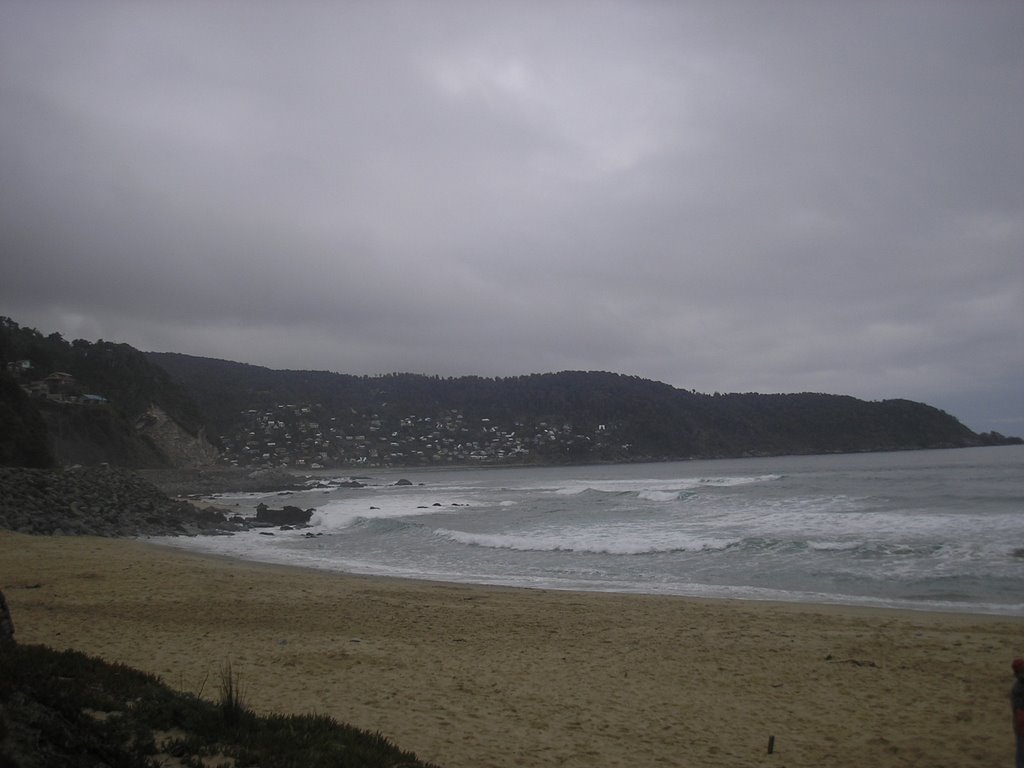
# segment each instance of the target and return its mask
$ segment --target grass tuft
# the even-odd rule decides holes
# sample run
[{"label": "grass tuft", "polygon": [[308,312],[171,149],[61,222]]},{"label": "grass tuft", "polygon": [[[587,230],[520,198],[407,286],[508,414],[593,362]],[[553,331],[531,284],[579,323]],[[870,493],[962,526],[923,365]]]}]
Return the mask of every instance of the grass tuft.
[{"label": "grass tuft", "polygon": [[230,728],[238,728],[249,719],[250,713],[244,699],[244,690],[241,684],[239,673],[233,669],[230,659],[228,659],[221,671],[220,682],[220,694],[218,705],[225,725]]}]

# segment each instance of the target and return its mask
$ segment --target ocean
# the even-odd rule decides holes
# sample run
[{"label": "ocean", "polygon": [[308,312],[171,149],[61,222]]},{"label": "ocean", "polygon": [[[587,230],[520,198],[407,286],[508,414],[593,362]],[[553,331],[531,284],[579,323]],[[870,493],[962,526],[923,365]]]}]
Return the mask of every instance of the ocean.
[{"label": "ocean", "polygon": [[228,536],[160,539],[161,543],[252,560],[350,572],[439,581],[538,588],[859,605],[1024,616],[1024,446],[1007,447],[574,467],[381,470],[362,478],[364,489],[338,487],[352,476],[321,472],[309,482],[321,486],[291,493],[218,495],[208,500],[244,515],[254,514],[257,503],[315,508],[309,528],[294,531],[248,532]]}]

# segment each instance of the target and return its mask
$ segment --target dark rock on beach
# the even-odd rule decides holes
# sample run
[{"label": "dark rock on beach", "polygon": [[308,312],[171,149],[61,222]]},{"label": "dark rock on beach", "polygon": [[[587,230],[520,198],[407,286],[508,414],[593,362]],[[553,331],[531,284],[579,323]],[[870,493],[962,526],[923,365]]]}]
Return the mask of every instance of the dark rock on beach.
[{"label": "dark rock on beach", "polygon": [[186,501],[172,499],[154,485],[131,471],[106,467],[80,467],[50,470],[10,467],[0,467],[0,527],[23,533],[41,535],[88,535],[104,537],[182,535],[225,533],[243,529],[245,525],[227,519],[223,511],[211,508],[201,509]]},{"label": "dark rock on beach", "polygon": [[2,592],[0,592],[0,647],[14,642],[14,624],[5,598]]},{"label": "dark rock on beach", "polygon": [[257,506],[256,517],[257,523],[271,524],[277,526],[303,526],[308,524],[314,509],[304,510],[294,506],[286,506],[281,509],[273,509],[262,503]]}]

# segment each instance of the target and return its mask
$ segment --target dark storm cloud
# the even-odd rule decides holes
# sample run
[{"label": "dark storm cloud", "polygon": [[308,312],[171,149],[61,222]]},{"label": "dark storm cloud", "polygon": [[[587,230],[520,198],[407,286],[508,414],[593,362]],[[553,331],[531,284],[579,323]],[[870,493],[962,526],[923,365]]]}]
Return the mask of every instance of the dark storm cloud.
[{"label": "dark storm cloud", "polygon": [[942,406],[979,428],[1024,431],[1021,402],[1024,226],[1024,7],[1011,3],[407,3],[7,3],[0,7],[0,223],[4,264],[0,312],[41,330],[272,365],[373,373],[399,370],[500,375],[571,368],[614,370],[704,390],[831,391],[871,398],[910,397]]}]

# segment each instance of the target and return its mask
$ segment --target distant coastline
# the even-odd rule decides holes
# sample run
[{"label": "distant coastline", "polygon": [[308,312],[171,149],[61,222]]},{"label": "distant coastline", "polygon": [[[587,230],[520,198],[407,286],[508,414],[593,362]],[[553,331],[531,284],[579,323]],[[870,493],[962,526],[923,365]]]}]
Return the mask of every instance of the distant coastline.
[{"label": "distant coastline", "polygon": [[810,392],[787,394],[731,393],[705,394],[638,377],[598,371],[568,371],[497,378],[469,376],[450,378],[413,374],[358,376],[320,371],[289,371],[172,353],[145,353],[118,342],[66,342],[58,333],[47,336],[0,317],[0,400],[10,417],[0,440],[0,464],[30,466],[108,465],[141,469],[218,466],[302,472],[325,469],[356,473],[373,469],[478,466],[559,466],[848,453],[1019,444],[1022,439],[994,433],[975,433],[953,416],[927,404],[903,399],[865,401],[850,396]]}]

